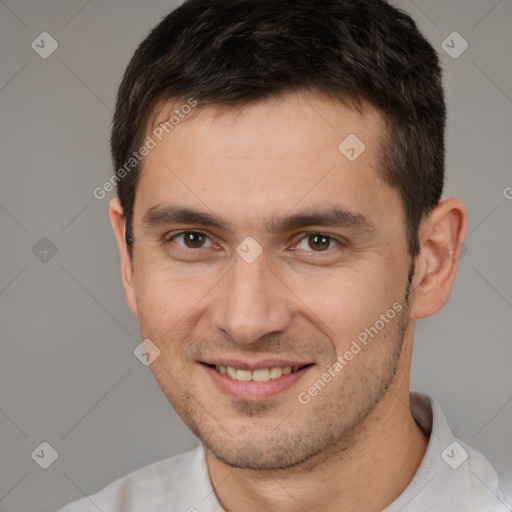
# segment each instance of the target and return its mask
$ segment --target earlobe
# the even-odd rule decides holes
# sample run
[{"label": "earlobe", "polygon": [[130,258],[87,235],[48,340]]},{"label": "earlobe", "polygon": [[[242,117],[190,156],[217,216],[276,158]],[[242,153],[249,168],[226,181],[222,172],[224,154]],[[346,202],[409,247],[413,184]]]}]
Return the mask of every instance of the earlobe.
[{"label": "earlobe", "polygon": [[464,203],[455,197],[440,202],[422,223],[419,231],[420,245],[420,253],[417,259],[413,299],[411,307],[411,315],[416,319],[427,317],[439,311],[447,302],[451,293],[463,247],[467,226],[467,212]]},{"label": "earlobe", "polygon": [[126,219],[119,199],[116,197],[111,200],[109,206],[109,211],[111,223],[114,231],[120,252],[121,260],[121,274],[123,285],[127,298],[128,305],[133,315],[138,317],[138,311],[134,281],[134,271],[132,259],[126,243],[125,232]]}]

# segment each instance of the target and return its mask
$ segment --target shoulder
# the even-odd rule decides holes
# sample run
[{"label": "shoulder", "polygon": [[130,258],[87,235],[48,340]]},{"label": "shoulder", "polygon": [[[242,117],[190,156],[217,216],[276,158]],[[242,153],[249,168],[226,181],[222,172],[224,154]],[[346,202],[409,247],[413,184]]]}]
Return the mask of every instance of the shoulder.
[{"label": "shoulder", "polygon": [[106,512],[133,512],[143,510],[150,512],[163,510],[159,505],[168,504],[185,505],[184,511],[192,505],[190,495],[195,489],[196,493],[201,487],[206,487],[207,492],[210,484],[202,446],[183,454],[159,461],[139,469],[113,482],[97,493],[87,496],[64,507],[58,512],[95,512],[99,509]]},{"label": "shoulder", "polygon": [[479,451],[460,440],[455,441],[467,454],[467,462],[456,469],[460,472],[457,480],[460,480],[461,494],[467,498],[468,502],[475,506],[480,506],[484,509],[474,508],[469,510],[487,510],[497,512],[512,512],[512,508],[504,492],[498,475],[494,468],[486,457]]},{"label": "shoulder", "polygon": [[428,512],[432,510],[456,512],[482,512],[486,510],[494,512],[512,512],[502,488],[496,471],[484,455],[453,435],[439,404],[436,400],[422,393],[411,393],[410,397],[411,411],[416,421],[430,439],[424,458],[413,479],[400,497],[387,508],[386,512],[402,511]]}]

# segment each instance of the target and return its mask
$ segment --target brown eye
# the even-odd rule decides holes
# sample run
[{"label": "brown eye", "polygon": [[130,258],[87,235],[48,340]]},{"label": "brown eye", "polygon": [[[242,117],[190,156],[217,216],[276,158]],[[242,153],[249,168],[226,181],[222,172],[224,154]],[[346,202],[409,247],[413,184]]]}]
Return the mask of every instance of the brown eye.
[{"label": "brown eye", "polygon": [[306,233],[293,248],[298,249],[302,251],[306,251],[310,253],[314,252],[318,253],[322,252],[331,254],[333,249],[343,249],[347,244],[343,241],[328,235],[321,233]]},{"label": "brown eye", "polygon": [[[173,241],[179,246],[191,249],[197,249],[205,247],[209,247],[211,245],[211,241],[209,245],[205,245],[206,242],[209,241],[208,236],[204,234],[199,232],[191,231],[183,231],[185,232],[178,233],[171,237],[168,241]],[[182,243],[178,242],[181,238]]]},{"label": "brown eye", "polygon": [[317,233],[318,234],[312,234],[307,236],[308,242],[308,246],[314,251],[320,252],[325,250],[329,248],[331,240],[331,238],[325,235]]},{"label": "brown eye", "polygon": [[185,243],[189,248],[198,248],[202,246],[204,242],[205,237],[203,234],[195,232],[187,232],[183,234]]}]

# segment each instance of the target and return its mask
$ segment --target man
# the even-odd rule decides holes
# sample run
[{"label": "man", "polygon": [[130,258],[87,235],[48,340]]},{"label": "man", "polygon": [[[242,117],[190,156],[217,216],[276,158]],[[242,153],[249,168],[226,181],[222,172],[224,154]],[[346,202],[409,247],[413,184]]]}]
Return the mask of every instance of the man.
[{"label": "man", "polygon": [[67,507],[61,512],[86,511],[367,511],[510,511],[494,470],[484,456],[453,436],[435,399],[408,390],[415,322],[440,310],[450,296],[467,222],[465,205],[456,198],[443,200],[445,108],[437,55],[409,17],[381,0],[190,0],[168,15],[136,50],[120,86],[111,139],[119,197],[111,201],[110,216],[121,253],[122,276],[129,307],[138,320],[152,372],[166,397],[202,444],[192,452],[152,464]]}]

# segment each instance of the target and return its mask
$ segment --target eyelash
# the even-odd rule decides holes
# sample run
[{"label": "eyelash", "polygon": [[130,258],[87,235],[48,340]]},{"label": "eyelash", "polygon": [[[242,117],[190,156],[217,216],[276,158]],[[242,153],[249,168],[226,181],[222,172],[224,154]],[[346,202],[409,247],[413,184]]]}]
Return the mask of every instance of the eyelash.
[{"label": "eyelash", "polygon": [[[316,232],[312,232],[304,233],[302,237],[294,244],[296,246],[302,241],[313,235],[319,235],[323,236],[328,239],[329,242],[333,242],[337,244],[341,249],[347,246],[347,242],[342,241],[324,233],[314,231]],[[207,238],[211,242],[210,238],[207,234],[200,231],[189,230],[185,230],[171,235],[164,238],[163,242],[164,244],[173,243],[174,239],[186,234],[190,234],[201,235]],[[196,249],[191,248],[176,244],[181,250],[188,251],[197,251],[201,249],[210,248],[208,247],[200,247]],[[329,248],[323,251],[315,251],[311,249],[307,250],[307,252],[315,254],[316,253],[320,254],[325,253],[333,249]]]}]

